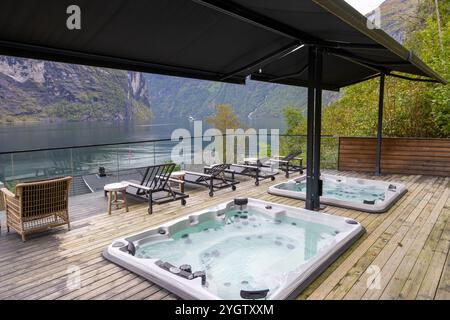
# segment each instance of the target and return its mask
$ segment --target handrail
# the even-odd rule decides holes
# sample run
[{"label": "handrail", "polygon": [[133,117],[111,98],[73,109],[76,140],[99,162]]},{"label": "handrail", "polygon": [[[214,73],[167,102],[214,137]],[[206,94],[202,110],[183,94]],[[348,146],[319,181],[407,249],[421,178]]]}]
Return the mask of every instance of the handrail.
[{"label": "handrail", "polygon": [[[120,145],[137,144],[147,143],[164,142],[176,142],[169,138],[165,138],[161,139],[155,139],[135,141],[131,141],[111,143],[94,144],[86,145],[80,145],[59,147],[43,148],[34,149],[18,150],[14,150],[4,151],[0,152],[0,155],[16,154],[23,153],[37,152],[52,151],[74,149],[88,148],[97,147],[116,146]],[[306,135],[297,135],[279,134],[280,137],[306,137]],[[208,137],[210,138],[220,136],[218,135],[212,135],[208,136],[189,137],[190,140],[194,139],[198,139]],[[337,136],[331,135],[322,135],[322,137],[335,137]],[[249,136],[253,134],[243,134],[246,136]],[[227,134],[223,134],[222,136],[227,136]],[[270,136],[270,133],[267,134]],[[258,134],[255,135],[258,136]]]}]

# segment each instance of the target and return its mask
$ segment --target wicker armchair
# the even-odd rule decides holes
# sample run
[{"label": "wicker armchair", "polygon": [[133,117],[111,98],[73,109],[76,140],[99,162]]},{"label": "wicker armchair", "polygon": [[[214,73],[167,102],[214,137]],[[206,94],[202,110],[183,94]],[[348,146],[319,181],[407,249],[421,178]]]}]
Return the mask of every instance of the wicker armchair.
[{"label": "wicker armchair", "polygon": [[36,232],[43,231],[53,227],[67,224],[70,231],[70,224],[68,210],[68,195],[70,186],[72,181],[72,177],[64,177],[55,179],[38,181],[18,184],[15,189],[15,194],[4,188],[1,189],[4,197],[6,216],[7,230],[12,228],[22,236],[24,242],[26,235]]}]

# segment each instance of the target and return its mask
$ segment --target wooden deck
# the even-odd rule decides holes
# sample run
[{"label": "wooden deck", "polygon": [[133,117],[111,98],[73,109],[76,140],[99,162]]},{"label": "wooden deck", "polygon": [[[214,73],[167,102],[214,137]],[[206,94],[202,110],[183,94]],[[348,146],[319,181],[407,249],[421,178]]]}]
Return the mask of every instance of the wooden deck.
[{"label": "wooden deck", "polygon": [[[303,207],[304,202],[270,195],[265,191],[272,182],[266,181],[256,188],[251,181],[240,183],[237,191],[225,190],[217,192],[214,198],[209,198],[206,189],[194,190],[191,194],[186,207],[182,208],[178,202],[155,207],[154,215],[148,215],[146,203],[133,203],[128,214],[121,210],[115,211],[110,217],[106,213],[106,201],[101,193],[97,193],[71,198],[71,211],[72,229],[69,233],[62,227],[41,235],[33,236],[24,244],[14,231],[7,235],[4,221],[0,238],[0,299],[177,299],[174,295],[138,276],[105,260],[101,255],[102,251],[113,239],[146,229],[179,216],[240,196],[252,197],[284,204]],[[388,213],[377,215],[327,206],[323,211],[332,214],[351,217],[362,223],[368,232],[312,283],[298,299],[450,299],[450,260],[449,256],[450,238],[450,197],[449,178],[412,175],[408,176],[390,175],[378,179],[407,183],[409,191]],[[69,273],[73,267],[79,268],[81,279],[81,288],[71,290]],[[375,270],[381,270],[379,288],[368,289],[367,283]],[[355,176],[368,177],[357,173],[341,173]],[[279,182],[283,179],[279,177],[275,182]]]}]

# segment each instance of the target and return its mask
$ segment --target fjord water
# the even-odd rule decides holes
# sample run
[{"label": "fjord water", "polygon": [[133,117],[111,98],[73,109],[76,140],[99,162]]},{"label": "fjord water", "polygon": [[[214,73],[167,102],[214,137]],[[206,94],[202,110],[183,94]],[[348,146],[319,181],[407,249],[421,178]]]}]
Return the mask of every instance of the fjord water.
[{"label": "fjord water", "polygon": [[[193,132],[193,123],[185,119],[178,119],[174,118],[173,121],[161,120],[156,119],[148,123],[124,122],[88,122],[28,123],[0,124],[0,152],[8,152],[16,150],[23,150],[68,147],[72,146],[117,143],[170,138],[174,129],[183,128]],[[252,119],[243,123],[247,128],[264,129],[280,129],[280,134],[283,130],[285,126],[283,119]],[[203,120],[203,126],[205,130],[209,128],[207,122]]]},{"label": "fjord water", "polygon": [[183,230],[175,234],[168,240],[144,244],[137,249],[136,256],[142,258],[150,258],[162,260],[178,267],[184,264],[192,265],[192,271],[205,271],[207,282],[206,286],[207,290],[223,299],[240,299],[240,290],[262,290],[269,289],[268,297],[282,285],[287,273],[294,271],[316,255],[318,251],[330,244],[335,236],[339,231],[324,225],[287,217],[273,218],[257,210],[251,208],[247,210],[231,210],[225,213],[223,220],[209,220]]},{"label": "fjord water", "polygon": [[114,143],[169,138],[174,129],[180,127],[185,127],[189,128],[190,122],[162,123],[156,121],[146,124],[142,124],[130,122],[122,122],[118,123],[108,122],[71,122],[49,123],[39,123],[0,125],[0,152],[7,152],[15,150],[23,150],[66,147],[84,145],[89,145]]},{"label": "fjord water", "polygon": [[[171,149],[177,143],[169,141],[163,141],[140,144],[133,144],[132,142],[165,139],[170,139],[173,131],[180,128],[186,129],[193,134],[193,123],[187,120],[176,120],[172,122],[154,120],[149,123],[122,122],[118,123],[104,122],[73,122],[18,124],[0,124],[0,152],[6,152],[53,148],[63,148],[77,146],[130,142],[122,145],[98,146],[74,149],[69,149],[0,155],[0,181],[7,181],[21,179],[31,179],[68,174],[75,175],[97,172],[100,165],[111,171],[116,171],[128,168],[144,167],[157,163],[163,163],[171,159]],[[246,126],[257,128],[283,128],[282,120],[277,119],[272,121],[262,120],[253,120]],[[205,121],[202,126],[207,130],[208,126]]]},{"label": "fjord water", "polygon": [[[169,140],[155,143],[114,145],[108,146],[95,146],[91,147],[30,152],[0,155],[0,181],[11,181],[19,179],[32,179],[63,175],[79,175],[96,172],[101,165],[109,171],[116,171],[128,168],[141,167],[164,162],[170,159],[170,151],[173,144]],[[5,125],[0,126],[0,152],[66,147],[115,143],[170,138],[171,133],[176,124],[161,124],[155,123],[146,125],[138,124],[120,124],[106,123],[72,122],[74,123],[14,125],[9,126]]]}]

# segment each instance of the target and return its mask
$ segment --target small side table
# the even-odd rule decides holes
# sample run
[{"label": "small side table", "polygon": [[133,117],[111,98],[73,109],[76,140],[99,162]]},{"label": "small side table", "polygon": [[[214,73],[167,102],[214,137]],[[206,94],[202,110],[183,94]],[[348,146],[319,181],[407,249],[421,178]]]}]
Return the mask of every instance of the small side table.
[{"label": "small side table", "polygon": [[[174,187],[182,193],[184,193],[184,181],[186,172],[184,171],[173,171],[170,177],[172,179],[168,181],[170,182],[169,183],[172,188],[175,184],[176,186]],[[179,180],[181,182],[173,181],[175,180]]]},{"label": "small side table", "polygon": [[[125,207],[127,213],[129,211],[126,196],[126,190],[128,186],[128,184],[124,183],[111,183],[113,184],[108,184],[104,186],[104,190],[108,197],[108,214],[111,215],[111,210],[113,205],[115,205],[117,210],[118,208],[119,210],[119,206],[123,204]],[[122,199],[118,199],[118,193],[122,194]]]}]

